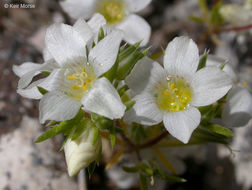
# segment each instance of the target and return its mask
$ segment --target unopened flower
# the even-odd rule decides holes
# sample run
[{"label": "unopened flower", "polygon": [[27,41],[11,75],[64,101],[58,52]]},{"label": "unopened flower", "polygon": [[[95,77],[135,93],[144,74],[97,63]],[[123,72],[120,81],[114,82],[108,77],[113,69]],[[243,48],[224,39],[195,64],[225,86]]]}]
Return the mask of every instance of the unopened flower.
[{"label": "unopened flower", "polygon": [[231,77],[233,82],[233,86],[231,90],[229,92],[226,99],[226,102],[223,107],[222,114],[222,120],[224,124],[228,127],[237,127],[246,126],[252,117],[252,96],[246,86],[246,83],[240,83],[235,73],[229,64],[224,59],[213,56],[209,56],[209,57],[206,64],[210,66],[215,66],[219,67],[224,64],[225,64],[223,71],[224,71]]},{"label": "unopened flower", "polygon": [[[63,24],[55,24],[48,28],[45,39],[48,54],[52,56],[53,60],[57,66],[52,69],[49,76],[33,83],[25,89],[31,91],[37,88],[37,86],[41,87],[49,91],[42,98],[39,105],[40,113],[40,122],[43,123],[48,120],[62,121],[72,119],[83,105],[83,110],[96,113],[111,119],[120,118],[124,115],[125,107],[122,102],[119,95],[111,83],[105,78],[100,76],[112,67],[116,60],[119,48],[122,38],[122,33],[119,31],[114,31],[108,35],[91,49],[87,52],[86,46],[93,37],[93,31],[89,25],[83,20],[79,19],[73,27]],[[21,76],[19,83],[19,89],[23,90],[31,81],[34,76],[43,70],[40,68],[35,69]],[[22,70],[22,65],[20,68],[14,70]]]},{"label": "unopened flower", "polygon": [[75,140],[71,140],[71,138],[68,139],[64,146],[65,157],[66,159],[68,171],[69,176],[74,176],[79,173],[80,170],[87,167],[88,165],[96,160],[100,153],[101,149],[101,137],[96,138],[96,134],[95,130],[97,129],[90,127],[86,129],[85,130],[81,136]]},{"label": "unopened flower", "polygon": [[138,42],[142,40],[141,45],[146,45],[150,39],[151,29],[149,25],[145,20],[134,13],[139,11],[146,7],[152,0],[87,0],[89,1],[81,0],[65,0],[60,3],[63,9],[72,17],[76,19],[81,18],[88,19],[95,13],[99,13],[103,15],[107,21],[108,28],[112,29],[115,28],[123,30],[124,34],[124,40],[132,44]]},{"label": "unopened flower", "polygon": [[215,67],[206,67],[197,71],[199,60],[198,48],[194,42],[186,37],[177,37],[167,47],[164,58],[164,68],[157,63],[147,58],[140,60],[126,79],[126,83],[130,88],[137,95],[133,98],[136,102],[132,109],[126,113],[125,118],[126,122],[136,122],[145,125],[152,125],[157,124],[163,121],[165,127],[172,136],[185,143],[189,141],[191,135],[194,130],[200,123],[201,115],[197,107],[209,105],[213,103],[225,95],[232,86],[232,82],[229,76],[219,68]]}]

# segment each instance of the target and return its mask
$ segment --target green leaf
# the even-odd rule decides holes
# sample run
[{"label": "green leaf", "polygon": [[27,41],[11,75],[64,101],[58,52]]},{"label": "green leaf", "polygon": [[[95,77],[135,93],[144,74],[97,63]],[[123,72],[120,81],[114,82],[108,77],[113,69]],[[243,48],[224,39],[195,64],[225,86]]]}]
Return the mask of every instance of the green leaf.
[{"label": "green leaf", "polygon": [[121,98],[121,96],[130,88],[126,85],[122,86],[118,91],[118,92]]},{"label": "green leaf", "polygon": [[116,78],[119,80],[124,80],[125,78],[131,71],[137,62],[145,56],[146,56],[149,50],[149,48],[148,48],[143,51],[142,52],[138,50],[136,50],[132,56],[131,56],[127,62],[118,69],[117,76]]},{"label": "green leaf", "polygon": [[118,59],[120,64],[124,59],[126,59],[128,57],[137,50],[141,43],[142,42],[138,42],[133,45],[129,45],[129,47],[121,49],[120,48]]},{"label": "green leaf", "polygon": [[205,67],[206,66],[206,62],[208,57],[208,53],[205,53],[200,60],[197,70],[199,70]]},{"label": "green leaf", "polygon": [[200,23],[204,23],[204,19],[201,17],[193,16],[189,16],[189,19],[196,22]]},{"label": "green leaf", "polygon": [[199,6],[204,14],[207,15],[208,13],[208,8],[206,0],[198,0]]},{"label": "green leaf", "polygon": [[116,143],[116,135],[115,131],[112,133],[110,133],[110,141],[112,149],[113,149]]},{"label": "green leaf", "polygon": [[139,170],[139,166],[132,167],[128,167],[124,166],[122,168],[125,172],[132,173],[137,173]]},{"label": "green leaf", "polygon": [[84,131],[87,127],[89,125],[90,125],[91,120],[87,119],[81,121],[79,121],[81,122],[75,125],[75,130],[71,138],[72,140],[76,140]]},{"label": "green leaf", "polygon": [[96,166],[96,162],[95,161],[93,162],[88,166],[87,171],[88,169],[89,178],[89,180],[92,176],[95,170]]},{"label": "green leaf", "polygon": [[68,121],[64,121],[59,123],[58,125],[54,126],[50,129],[44,133],[40,136],[39,135],[38,139],[34,142],[37,143],[44,141],[57,135],[61,133],[69,130],[73,128],[76,124],[77,122],[78,124],[83,117],[83,113],[84,113],[81,109],[76,116],[72,119]]},{"label": "green leaf", "polygon": [[132,123],[132,125],[130,133],[130,137],[137,143],[139,143],[144,140],[147,136],[144,128],[142,125],[134,123]]},{"label": "green leaf", "polygon": [[126,107],[126,111],[127,111],[133,107],[135,105],[136,101],[128,101],[124,103]]},{"label": "green leaf", "polygon": [[44,95],[49,92],[45,89],[41,87],[37,86],[38,89],[41,94]]},{"label": "green leaf", "polygon": [[50,72],[49,72],[44,71],[40,73],[44,75],[46,76],[49,76],[50,74]]},{"label": "green leaf", "polygon": [[228,137],[233,137],[233,134],[231,130],[225,127],[215,124],[213,124],[205,126],[207,129],[215,133]]},{"label": "green leaf", "polygon": [[221,26],[223,22],[223,21],[222,17],[220,13],[221,3],[217,3],[219,4],[216,4],[213,8],[211,12],[210,21],[211,24],[215,26]]},{"label": "green leaf", "polygon": [[95,145],[97,141],[98,137],[99,139],[100,133],[100,132],[98,128],[96,127],[94,127],[93,134],[92,146],[93,145]]},{"label": "green leaf", "polygon": [[103,28],[101,27],[99,31],[98,38],[98,42],[102,40],[105,36]]},{"label": "green leaf", "polygon": [[57,135],[61,133],[71,126],[69,126],[67,122],[61,122],[60,124],[55,126],[44,133],[40,136],[39,135],[38,139],[34,142],[37,143],[44,141]]},{"label": "green leaf", "polygon": [[140,184],[141,190],[148,190],[148,186],[147,177],[141,174],[140,175]]}]

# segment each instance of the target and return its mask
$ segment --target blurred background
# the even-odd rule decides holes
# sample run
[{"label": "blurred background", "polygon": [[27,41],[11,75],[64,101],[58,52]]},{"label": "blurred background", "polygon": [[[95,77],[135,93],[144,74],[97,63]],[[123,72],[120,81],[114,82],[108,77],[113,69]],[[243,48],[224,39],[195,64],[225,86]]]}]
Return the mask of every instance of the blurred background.
[{"label": "blurred background", "polygon": [[[73,20],[64,13],[56,0],[34,0],[20,1],[0,0],[0,190],[7,190],[74,190],[79,188],[77,178],[68,178],[63,152],[59,151],[64,137],[60,136],[36,145],[33,141],[46,129],[38,123],[38,101],[31,100],[23,98],[16,93],[18,78],[12,71],[12,66],[28,62],[43,63],[42,53],[44,46],[44,36],[47,27],[53,23],[58,22],[73,24]],[[198,43],[202,54],[206,49],[213,53],[229,60],[232,66],[238,73],[242,81],[246,81],[249,89],[252,85],[252,32],[247,31],[239,32],[227,32],[217,36],[220,42],[218,46],[209,39],[202,39],[202,34],[205,30],[204,26],[189,20],[188,15],[200,15],[200,10],[198,6],[198,0],[153,0],[151,4],[140,13],[150,24],[152,28],[152,34],[150,42],[151,47],[151,53],[160,52],[176,36],[187,35]],[[157,180],[153,189],[186,190],[247,190],[252,189],[252,151],[251,147],[252,139],[252,123],[250,122],[247,127],[237,129],[233,143],[233,154],[225,147],[218,147],[213,144],[203,145],[200,150],[201,158],[195,158],[194,154],[200,154],[196,152],[184,158],[185,166],[181,176],[187,179],[187,183],[181,184],[166,184]],[[88,189],[95,190],[120,189],[104,170],[104,166],[102,163],[96,170],[92,178],[87,181]],[[29,8],[5,8],[5,4],[16,4],[27,3],[35,6]],[[238,0],[230,0],[225,3],[243,3]],[[139,189],[138,185],[133,185],[130,189]],[[214,1],[208,1],[210,6]]]}]

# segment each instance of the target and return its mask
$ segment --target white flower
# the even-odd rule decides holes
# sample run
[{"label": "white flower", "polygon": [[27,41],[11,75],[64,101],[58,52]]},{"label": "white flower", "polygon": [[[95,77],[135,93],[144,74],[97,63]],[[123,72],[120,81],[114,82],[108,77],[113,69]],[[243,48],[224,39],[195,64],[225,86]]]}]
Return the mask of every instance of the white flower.
[{"label": "white flower", "polygon": [[224,60],[224,59],[213,56],[208,56],[207,62],[206,64],[210,66],[220,66],[225,63],[225,65],[223,69],[232,79],[234,84],[232,88],[229,92],[227,96],[226,102],[223,107],[222,116],[222,120],[224,124],[228,127],[237,127],[246,126],[251,118],[252,116],[252,97],[249,91],[246,87],[239,83],[238,79],[232,68],[230,66],[227,61]]},{"label": "white flower", "polygon": [[[50,91],[50,86],[48,86],[48,79],[42,79],[35,82],[30,85],[28,85],[32,82],[33,77],[43,72],[51,72],[55,69],[61,68],[60,67],[60,65],[56,62],[54,58],[48,50],[47,46],[43,52],[43,57],[45,62],[44,64],[40,64],[28,62],[22,64],[22,65],[18,66],[14,65],[13,70],[16,75],[20,77],[19,83],[18,84],[18,88],[17,92],[21,95],[27,98],[36,99],[40,99],[42,98],[42,94],[38,91],[37,86],[38,86],[42,87]],[[81,36],[84,40],[88,47],[92,44],[93,40],[97,43],[97,33],[99,32],[100,28],[106,24],[106,22],[103,16],[99,14],[95,14],[87,23],[84,20],[80,19],[74,24],[73,29],[77,31]]]},{"label": "white flower", "polygon": [[[39,86],[49,91],[49,92],[42,97],[39,107],[40,113],[40,122],[43,123],[47,120],[51,120],[62,121],[72,119],[83,105],[83,111],[96,113],[111,119],[120,118],[123,116],[125,109],[119,95],[110,82],[105,78],[100,76],[112,67],[116,60],[119,48],[122,38],[122,33],[119,31],[114,31],[108,35],[96,45],[93,49],[90,50],[87,58],[86,46],[93,37],[93,31],[89,25],[83,20],[79,19],[73,27],[63,24],[55,24],[48,28],[45,39],[46,45],[46,49],[58,66],[51,70],[51,74],[44,79],[36,81],[25,89],[24,89],[31,81],[34,75],[44,70],[40,68],[35,68],[22,76],[19,82],[19,90],[28,90],[25,94],[33,92],[38,93],[36,88]],[[20,68],[13,69],[21,75],[18,71],[22,70],[21,65]],[[47,64],[47,62],[41,66],[42,67]]]},{"label": "white flower", "polygon": [[252,23],[252,11],[251,7],[238,5],[234,4],[229,4],[221,7],[220,12],[221,15],[224,20],[229,23],[233,25],[234,26],[242,26],[247,25]]},{"label": "white flower", "polygon": [[232,86],[232,82],[229,76],[219,68],[215,67],[206,67],[198,71],[197,70],[199,59],[198,49],[196,45],[192,40],[185,37],[180,37],[174,39],[167,47],[164,58],[164,68],[157,63],[147,58],[140,60],[126,79],[126,83],[133,92],[137,95],[133,98],[136,102],[132,109],[125,114],[125,122],[136,122],[145,125],[152,125],[157,124],[163,121],[165,127],[170,134],[179,140],[185,143],[189,141],[191,135],[194,130],[200,123],[201,115],[199,111],[196,107],[210,105],[225,95]]},{"label": "white flower", "polygon": [[114,28],[121,29],[124,33],[124,40],[132,44],[138,42],[142,40],[141,45],[145,45],[148,43],[151,33],[151,29],[149,25],[145,20],[134,13],[139,11],[146,7],[152,0],[65,0],[60,3],[63,9],[72,17],[76,19],[81,18],[87,19],[91,17],[95,13],[100,13],[106,18],[107,22],[109,28]]},{"label": "white flower", "polygon": [[93,139],[95,138],[95,130],[94,128],[89,126],[83,133],[80,137],[75,140],[71,140],[71,138],[68,139],[64,146],[65,157],[66,159],[68,171],[69,176],[75,176],[81,169],[85,168],[91,163],[96,160],[101,150],[101,138],[99,135],[97,139]]}]

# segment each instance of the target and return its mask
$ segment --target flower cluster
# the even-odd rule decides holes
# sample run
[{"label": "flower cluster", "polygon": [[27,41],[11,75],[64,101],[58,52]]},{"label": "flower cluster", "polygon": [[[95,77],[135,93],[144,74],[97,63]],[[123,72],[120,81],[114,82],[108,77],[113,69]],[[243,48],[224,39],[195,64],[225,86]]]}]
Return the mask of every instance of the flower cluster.
[{"label": "flower cluster", "polygon": [[[149,50],[141,47],[147,44],[150,36],[150,26],[140,17],[132,13],[137,12],[149,4],[151,0],[90,0],[86,1],[76,0],[67,0],[60,2],[63,9],[73,17],[78,19],[73,26],[59,23],[53,25],[48,28],[45,37],[44,64],[28,63],[13,67],[13,71],[20,77],[17,92],[24,97],[34,99],[40,99],[39,108],[39,119],[42,124],[46,123],[52,127],[38,138],[37,143],[62,133],[66,136],[63,144],[69,175],[74,177],[82,168],[87,168],[92,171],[93,166],[99,162],[102,148],[101,138],[109,139],[112,145],[117,151],[106,167],[109,168],[120,160],[121,156],[125,153],[135,152],[139,161],[134,167],[124,167],[124,171],[139,173],[142,184],[149,176],[153,182],[153,176],[182,183],[184,179],[168,175],[151,160],[142,159],[141,150],[162,142],[164,147],[168,147],[187,144],[200,144],[210,142],[227,144],[227,138],[232,136],[232,131],[226,127],[235,127],[246,124],[251,117],[252,99],[248,90],[240,84],[235,74],[226,61],[206,53],[200,56],[196,43],[188,37],[176,37],[169,43],[164,52],[163,63],[159,63],[147,56]],[[156,145],[155,153],[172,174],[176,173],[163,154]],[[121,46],[123,40],[129,43]],[[88,23],[83,19],[89,19]],[[220,122],[215,122],[217,118]]]}]

